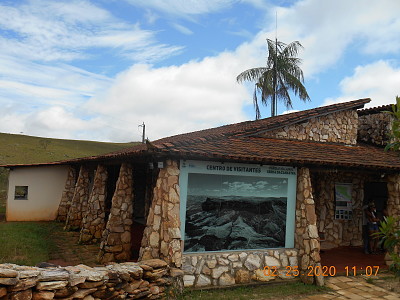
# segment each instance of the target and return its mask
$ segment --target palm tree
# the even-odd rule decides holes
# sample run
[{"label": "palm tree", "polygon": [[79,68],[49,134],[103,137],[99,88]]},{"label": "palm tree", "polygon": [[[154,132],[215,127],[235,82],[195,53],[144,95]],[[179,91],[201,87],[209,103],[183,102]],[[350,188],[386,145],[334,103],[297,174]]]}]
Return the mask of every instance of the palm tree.
[{"label": "palm tree", "polygon": [[303,84],[304,80],[303,73],[299,66],[302,60],[297,57],[298,49],[303,48],[299,41],[292,42],[288,46],[284,43],[267,39],[268,47],[268,58],[266,67],[253,68],[245,71],[237,76],[237,81],[240,83],[244,81],[256,81],[253,98],[253,102],[256,113],[256,120],[261,117],[257,95],[258,93],[261,94],[261,103],[267,105],[268,99],[271,99],[271,116],[275,116],[277,109],[277,99],[282,100],[287,108],[292,108],[292,103],[289,92],[289,89],[303,101],[311,100]]}]

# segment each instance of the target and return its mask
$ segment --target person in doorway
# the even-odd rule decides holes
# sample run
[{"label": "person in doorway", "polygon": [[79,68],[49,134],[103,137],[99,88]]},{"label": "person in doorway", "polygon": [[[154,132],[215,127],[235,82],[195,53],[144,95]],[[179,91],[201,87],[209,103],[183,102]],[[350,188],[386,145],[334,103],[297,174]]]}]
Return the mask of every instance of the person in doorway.
[{"label": "person in doorway", "polygon": [[379,239],[375,236],[374,237],[374,233],[378,232],[378,226],[379,220],[377,217],[376,210],[374,202],[370,202],[368,205],[368,209],[366,211],[367,222],[369,237],[369,244],[370,250],[372,254],[377,254],[377,250],[378,244]]},{"label": "person in doorway", "polygon": [[362,208],[363,212],[363,218],[362,229],[363,239],[364,253],[366,254],[370,254],[369,243],[369,236],[368,223],[367,216],[368,204],[364,204]]}]

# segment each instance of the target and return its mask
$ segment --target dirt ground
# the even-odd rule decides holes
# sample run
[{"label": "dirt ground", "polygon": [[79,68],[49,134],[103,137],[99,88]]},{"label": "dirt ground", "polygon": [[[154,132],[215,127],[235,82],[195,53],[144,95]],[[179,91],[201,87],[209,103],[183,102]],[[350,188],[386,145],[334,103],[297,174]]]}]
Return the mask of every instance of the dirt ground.
[{"label": "dirt ground", "polygon": [[[62,266],[72,266],[80,264],[84,264],[90,266],[98,266],[97,257],[99,250],[99,244],[85,245],[78,244],[79,238],[79,232],[63,231],[62,229],[53,233],[52,238],[56,245],[55,249],[50,253],[50,260],[47,262],[54,264]],[[62,227],[62,224],[59,225]]]}]

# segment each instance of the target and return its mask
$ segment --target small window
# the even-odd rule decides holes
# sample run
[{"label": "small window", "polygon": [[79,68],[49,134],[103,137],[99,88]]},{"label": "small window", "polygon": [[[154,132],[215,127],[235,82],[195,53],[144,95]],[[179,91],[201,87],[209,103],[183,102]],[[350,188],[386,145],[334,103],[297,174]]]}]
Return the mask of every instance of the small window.
[{"label": "small window", "polygon": [[28,186],[15,186],[15,195],[14,199],[17,200],[27,200],[28,198]]}]

